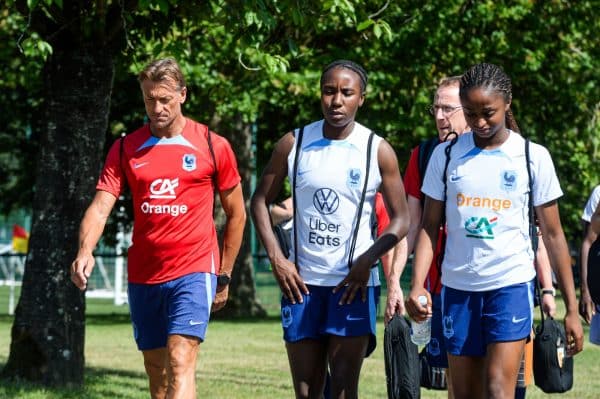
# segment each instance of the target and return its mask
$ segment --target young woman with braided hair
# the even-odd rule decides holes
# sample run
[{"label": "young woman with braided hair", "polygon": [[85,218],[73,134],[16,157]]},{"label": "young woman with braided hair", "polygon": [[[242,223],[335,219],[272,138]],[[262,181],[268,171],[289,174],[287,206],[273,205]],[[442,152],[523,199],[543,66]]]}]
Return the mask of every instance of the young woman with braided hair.
[{"label": "young woman with braided hair", "polygon": [[[444,215],[447,225],[447,239],[442,268],[442,318],[452,384],[455,398],[514,398],[518,371],[526,340],[531,331],[533,320],[533,252],[529,235],[529,179],[524,138],[516,132],[518,128],[511,111],[512,91],[510,78],[497,65],[482,63],[472,67],[462,76],[459,94],[465,118],[472,131],[462,135],[453,143],[442,143],[434,150],[425,177],[422,190],[426,197],[421,227],[418,236],[410,293],[407,303],[407,311],[415,320],[424,320],[430,313],[431,305],[421,306],[417,299],[421,295],[430,296],[423,286],[436,244],[439,226]],[[567,355],[572,356],[583,349],[583,330],[579,319],[568,249],[560,221],[557,200],[562,194],[550,155],[542,145],[529,143],[529,158],[533,191],[531,196],[551,263],[557,276],[567,310],[565,321],[567,340]]]},{"label": "young woman with braided hair", "polygon": [[[354,120],[364,101],[367,77],[362,67],[351,61],[340,60],[328,65],[321,75],[320,84],[323,119],[287,133],[279,140],[252,197],[251,210],[255,225],[271,262],[273,272],[282,292],[281,311],[283,331],[296,398],[322,399],[328,366],[331,374],[330,398],[358,398],[358,382],[363,360],[374,348],[376,312],[380,286],[377,268],[373,268],[378,259],[407,234],[409,220],[404,190],[395,153],[390,144]],[[272,231],[267,206],[274,201],[287,177],[292,185],[294,208],[294,216],[291,255],[285,258]],[[390,218],[387,228],[375,239],[373,233],[372,217],[375,212],[375,199],[377,192],[381,192]],[[386,274],[388,285],[388,303],[398,309],[402,306],[399,272]]]}]

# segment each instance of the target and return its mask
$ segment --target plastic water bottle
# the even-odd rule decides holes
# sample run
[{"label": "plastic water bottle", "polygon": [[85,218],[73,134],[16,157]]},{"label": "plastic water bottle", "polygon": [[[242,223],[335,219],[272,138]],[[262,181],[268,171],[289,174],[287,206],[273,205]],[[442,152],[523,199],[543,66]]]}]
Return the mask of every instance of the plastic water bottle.
[{"label": "plastic water bottle", "polygon": [[[421,322],[418,322],[414,320],[411,321],[411,340],[414,344],[419,345],[425,345],[429,343],[431,336],[431,319],[429,316],[427,319]],[[423,306],[427,306],[427,300],[426,296],[419,296],[418,299],[419,303]]]}]

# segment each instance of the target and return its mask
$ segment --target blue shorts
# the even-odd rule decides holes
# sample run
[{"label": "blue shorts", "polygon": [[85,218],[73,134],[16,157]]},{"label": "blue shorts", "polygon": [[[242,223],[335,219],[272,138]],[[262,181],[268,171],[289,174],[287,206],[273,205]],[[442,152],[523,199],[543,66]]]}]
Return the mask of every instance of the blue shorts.
[{"label": "blue shorts", "polygon": [[192,273],[168,282],[157,284],[146,284],[128,283],[128,295],[134,336],[139,350],[148,350],[166,347],[168,335],[177,334],[197,337],[200,341],[204,340],[210,316],[210,312],[216,291],[216,275],[209,273]]},{"label": "blue shorts", "polygon": [[517,341],[529,337],[532,328],[533,316],[533,281],[482,292],[472,292],[458,290],[443,286],[442,293],[443,334],[446,339],[446,345],[448,353],[459,356],[485,356],[487,345],[491,343]]},{"label": "blue shorts", "polygon": [[591,343],[598,345],[600,345],[600,305],[596,305],[596,313],[592,318],[590,325],[589,334],[589,339]]},{"label": "blue shorts", "polygon": [[336,293],[332,293],[333,287],[327,287],[308,285],[309,295],[303,295],[303,303],[292,304],[287,298],[282,297],[281,306],[281,315],[285,342],[295,342],[305,339],[325,340],[330,335],[349,337],[370,335],[366,357],[376,348],[376,321],[377,309],[380,293],[380,287],[367,287],[367,300],[363,302],[359,292],[351,304],[339,305],[338,303],[345,289],[341,289]]},{"label": "blue shorts", "polygon": [[444,368],[448,368],[448,361],[444,336],[442,326],[442,310],[441,306],[442,300],[440,294],[432,294],[432,320],[431,337],[430,342],[426,345],[429,364],[433,367]]}]

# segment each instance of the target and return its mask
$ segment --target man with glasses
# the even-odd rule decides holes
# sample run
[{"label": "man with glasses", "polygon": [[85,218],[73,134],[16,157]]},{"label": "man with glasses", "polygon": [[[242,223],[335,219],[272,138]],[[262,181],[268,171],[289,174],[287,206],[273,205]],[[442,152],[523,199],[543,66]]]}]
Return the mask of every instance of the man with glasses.
[{"label": "man with glasses", "polygon": [[[413,252],[422,214],[424,197],[421,191],[422,182],[424,177],[427,163],[435,146],[440,143],[453,138],[469,130],[463,114],[459,96],[459,87],[461,76],[452,76],[441,80],[436,91],[433,103],[429,108],[429,112],[435,119],[438,136],[423,142],[413,149],[404,177],[404,182],[411,222],[407,236],[407,252],[399,251],[401,272],[407,261],[408,255]],[[440,294],[441,290],[441,276],[439,272],[443,255],[444,231],[440,228],[440,237],[429,272],[425,287],[431,292],[433,302],[432,329],[431,339],[425,348],[430,366],[438,369],[439,375],[443,376],[442,370],[448,368],[447,358],[443,335]],[[451,386],[448,386],[448,397],[452,398]]]}]

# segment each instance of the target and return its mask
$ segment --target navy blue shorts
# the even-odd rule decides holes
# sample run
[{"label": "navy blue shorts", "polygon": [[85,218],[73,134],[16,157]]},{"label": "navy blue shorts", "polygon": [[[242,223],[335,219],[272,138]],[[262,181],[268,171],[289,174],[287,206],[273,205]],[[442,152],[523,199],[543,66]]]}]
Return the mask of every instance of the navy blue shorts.
[{"label": "navy blue shorts", "polygon": [[359,292],[351,304],[338,305],[339,301],[345,289],[344,287],[336,293],[332,293],[333,287],[325,287],[308,285],[309,295],[303,295],[303,303],[293,304],[283,296],[281,303],[281,315],[285,342],[295,342],[305,339],[325,340],[328,335],[347,337],[370,335],[366,357],[376,348],[376,321],[377,309],[380,293],[380,287],[367,287],[367,300],[363,302]]},{"label": "navy blue shorts", "polygon": [[444,368],[448,368],[448,361],[446,348],[442,325],[442,313],[441,302],[442,304],[441,294],[431,294],[432,298],[432,317],[431,340],[426,346],[427,350],[429,364],[433,367]]},{"label": "navy blue shorts", "polygon": [[443,334],[445,338],[448,353],[460,356],[485,356],[487,345],[491,343],[517,341],[529,337],[532,328],[533,318],[533,280],[489,291],[479,292],[462,291],[443,286],[442,291]]},{"label": "navy blue shorts", "polygon": [[148,350],[166,347],[168,335],[177,334],[197,337],[200,341],[204,340],[210,316],[210,312],[216,291],[216,275],[209,273],[192,273],[168,282],[157,284],[146,284],[128,283],[128,294],[134,337],[139,350]]}]

